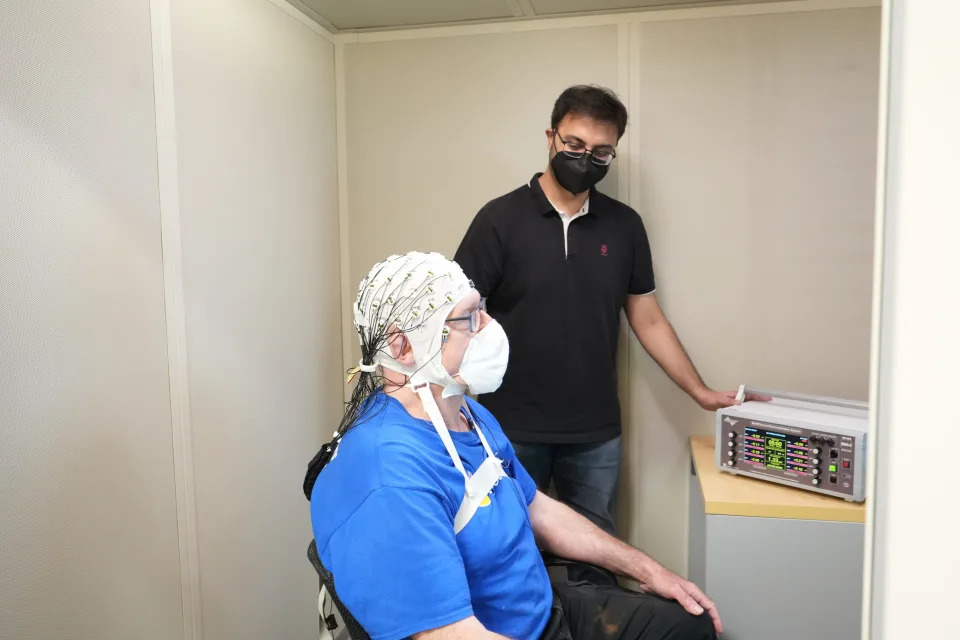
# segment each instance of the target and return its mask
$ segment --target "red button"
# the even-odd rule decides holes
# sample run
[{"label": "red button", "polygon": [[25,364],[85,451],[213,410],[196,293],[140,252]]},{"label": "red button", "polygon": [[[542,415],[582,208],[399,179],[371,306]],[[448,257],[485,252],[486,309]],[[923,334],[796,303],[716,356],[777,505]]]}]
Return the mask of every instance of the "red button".
[{"label": "red button", "polygon": [[844,461],[843,462],[843,467],[845,468],[849,468],[850,466],[850,461],[846,460]]}]

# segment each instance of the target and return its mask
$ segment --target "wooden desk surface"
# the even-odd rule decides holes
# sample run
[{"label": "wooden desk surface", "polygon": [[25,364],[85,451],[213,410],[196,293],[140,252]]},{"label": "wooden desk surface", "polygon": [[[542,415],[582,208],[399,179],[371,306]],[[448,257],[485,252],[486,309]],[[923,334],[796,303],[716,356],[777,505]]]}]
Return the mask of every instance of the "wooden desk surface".
[{"label": "wooden desk surface", "polygon": [[860,523],[865,522],[866,509],[863,504],[847,502],[842,499],[813,493],[755,479],[722,472],[715,467],[714,436],[692,436],[690,442],[694,463],[707,514],[817,520]]}]

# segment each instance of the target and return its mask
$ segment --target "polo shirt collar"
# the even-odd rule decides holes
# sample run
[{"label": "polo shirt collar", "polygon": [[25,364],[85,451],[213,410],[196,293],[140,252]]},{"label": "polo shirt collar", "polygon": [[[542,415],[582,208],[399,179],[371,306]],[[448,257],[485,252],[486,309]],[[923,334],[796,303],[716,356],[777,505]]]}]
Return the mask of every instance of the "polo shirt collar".
[{"label": "polo shirt collar", "polygon": [[[537,210],[542,216],[559,214],[557,210],[544,193],[538,179],[544,174],[539,172],[534,175],[529,184],[533,196],[537,206]],[[588,195],[589,210],[593,211],[597,199],[595,197],[596,192],[595,187],[591,187],[589,197]]]}]

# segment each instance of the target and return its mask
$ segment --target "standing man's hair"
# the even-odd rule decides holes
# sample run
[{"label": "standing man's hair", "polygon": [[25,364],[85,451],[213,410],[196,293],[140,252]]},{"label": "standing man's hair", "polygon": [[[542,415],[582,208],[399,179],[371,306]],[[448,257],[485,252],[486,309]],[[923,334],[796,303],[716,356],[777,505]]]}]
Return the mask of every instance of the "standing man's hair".
[{"label": "standing man's hair", "polygon": [[554,105],[551,120],[551,128],[555,130],[566,115],[571,114],[587,117],[596,121],[614,125],[618,132],[618,139],[624,134],[628,117],[626,108],[616,95],[610,90],[599,86],[581,85],[576,85],[565,90],[557,99]]}]

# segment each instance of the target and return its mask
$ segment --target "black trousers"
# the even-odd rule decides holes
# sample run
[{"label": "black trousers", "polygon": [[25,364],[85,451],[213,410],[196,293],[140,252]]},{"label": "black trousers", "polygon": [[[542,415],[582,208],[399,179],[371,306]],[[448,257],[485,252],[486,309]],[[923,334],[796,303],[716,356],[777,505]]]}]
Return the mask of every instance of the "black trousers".
[{"label": "black trousers", "polygon": [[712,619],[705,613],[697,617],[687,613],[677,602],[607,584],[601,585],[585,581],[553,580],[554,600],[550,619],[540,640],[716,640]]}]

